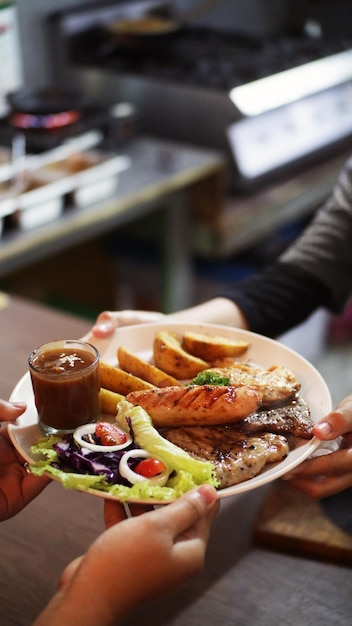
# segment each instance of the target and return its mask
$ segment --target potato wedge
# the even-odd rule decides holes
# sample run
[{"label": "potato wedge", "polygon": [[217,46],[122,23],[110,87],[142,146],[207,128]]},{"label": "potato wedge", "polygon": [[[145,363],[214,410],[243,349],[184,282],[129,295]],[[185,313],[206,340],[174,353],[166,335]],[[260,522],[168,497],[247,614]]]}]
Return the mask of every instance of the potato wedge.
[{"label": "potato wedge", "polygon": [[117,412],[117,406],[119,402],[125,398],[125,396],[121,394],[115,392],[101,387],[99,392],[101,405],[102,414],[106,413],[115,416]]},{"label": "potato wedge", "polygon": [[126,395],[132,391],[155,388],[155,386],[126,372],[115,366],[108,364],[101,360],[100,361],[99,370],[101,387],[105,388],[116,393]]},{"label": "potato wedge", "polygon": [[153,345],[153,355],[155,366],[179,380],[184,380],[193,378],[201,371],[210,366],[207,362],[186,352],[182,347],[180,340],[176,334],[168,330],[163,330],[155,334]]},{"label": "potato wedge", "polygon": [[123,370],[156,386],[156,387],[177,386],[181,384],[174,378],[155,366],[144,360],[123,347],[119,347],[117,351],[117,355],[119,363],[119,367]]},{"label": "potato wedge", "polygon": [[249,342],[222,337],[192,332],[184,332],[182,339],[182,347],[188,352],[193,355],[209,362],[213,362],[219,359],[230,357],[236,357],[240,356],[246,352],[249,346]]}]

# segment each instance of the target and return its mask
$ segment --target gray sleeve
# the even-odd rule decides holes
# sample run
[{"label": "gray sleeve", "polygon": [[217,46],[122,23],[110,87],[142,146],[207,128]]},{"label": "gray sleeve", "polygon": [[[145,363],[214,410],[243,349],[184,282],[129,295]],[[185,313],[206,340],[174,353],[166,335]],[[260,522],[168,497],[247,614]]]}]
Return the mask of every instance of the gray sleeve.
[{"label": "gray sleeve", "polygon": [[292,264],[311,275],[327,286],[331,294],[333,306],[337,309],[343,308],[352,292],[352,156],[343,169],[329,199],[317,213],[309,225],[291,247],[282,254],[279,262]]}]

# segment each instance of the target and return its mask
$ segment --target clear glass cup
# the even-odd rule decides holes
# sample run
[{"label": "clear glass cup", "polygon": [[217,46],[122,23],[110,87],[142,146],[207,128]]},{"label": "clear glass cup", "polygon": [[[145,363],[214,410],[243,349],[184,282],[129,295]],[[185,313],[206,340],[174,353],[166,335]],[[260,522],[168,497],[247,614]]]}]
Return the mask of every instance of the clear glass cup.
[{"label": "clear glass cup", "polygon": [[101,417],[99,366],[99,352],[92,344],[78,340],[56,340],[45,344],[33,350],[28,359],[29,367],[35,402],[38,414],[38,427],[44,435],[59,434],[72,432],[80,425],[96,421]]}]

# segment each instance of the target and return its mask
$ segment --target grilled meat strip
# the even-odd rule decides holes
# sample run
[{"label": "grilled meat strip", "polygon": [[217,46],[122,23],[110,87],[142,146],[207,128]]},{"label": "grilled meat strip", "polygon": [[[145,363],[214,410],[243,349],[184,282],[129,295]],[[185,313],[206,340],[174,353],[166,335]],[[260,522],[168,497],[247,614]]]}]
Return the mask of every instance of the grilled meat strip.
[{"label": "grilled meat strip", "polygon": [[289,451],[287,440],[282,436],[270,433],[262,433],[255,435],[247,435],[230,426],[221,426],[207,427],[195,426],[164,430],[161,435],[186,451],[195,458],[212,462],[215,466],[216,475],[219,481],[219,488],[225,488],[245,481],[259,474],[267,463],[273,463],[283,460],[287,455]]},{"label": "grilled meat strip", "polygon": [[152,418],[154,426],[158,428],[191,425],[214,425],[231,423],[243,419],[258,409],[261,404],[261,393],[258,389],[248,386],[242,386],[237,388],[233,386],[198,385],[192,385],[185,387],[176,386],[131,392],[126,396],[126,400],[145,409]]},{"label": "grilled meat strip", "polygon": [[292,435],[297,438],[312,439],[312,433],[313,421],[311,417],[310,409],[304,399],[298,395],[292,402],[285,406],[266,410],[259,410],[236,424],[237,428],[248,434],[259,432],[270,432],[285,435]]},{"label": "grilled meat strip", "polygon": [[230,379],[230,384],[235,386],[244,385],[248,385],[256,387],[262,392],[262,403],[261,408],[270,408],[286,404],[291,401],[299,390],[301,386],[292,373],[284,367],[278,366],[272,366],[266,370],[249,365],[240,363],[235,363],[227,368],[212,368],[209,370],[217,373]]}]

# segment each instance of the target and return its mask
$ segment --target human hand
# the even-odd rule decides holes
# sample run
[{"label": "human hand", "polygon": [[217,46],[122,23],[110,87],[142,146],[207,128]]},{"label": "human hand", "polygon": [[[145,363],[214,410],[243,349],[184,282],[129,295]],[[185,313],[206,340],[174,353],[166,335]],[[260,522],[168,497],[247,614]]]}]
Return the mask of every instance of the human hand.
[{"label": "human hand", "polygon": [[[121,503],[115,500],[105,499],[104,502],[104,518],[106,529],[110,528],[116,524],[131,517],[135,517],[144,513],[155,510],[153,506],[138,504],[132,504],[125,506]],[[61,577],[60,585],[65,585],[73,575],[79,564],[82,558],[83,557],[79,557],[73,561],[66,567],[64,572]]]},{"label": "human hand", "polygon": [[338,450],[309,459],[289,473],[283,478],[311,497],[317,499],[329,496],[344,490],[352,486],[352,395],[342,400],[334,410],[316,424],[313,428],[313,434],[321,440],[330,441],[341,438]]},{"label": "human hand", "polygon": [[25,461],[15,449],[9,437],[7,430],[3,428],[0,431],[0,520],[2,521],[14,516],[20,511],[44,489],[51,481],[46,477],[37,477],[32,474],[27,472]]},{"label": "human hand", "polygon": [[162,313],[149,311],[135,310],[124,310],[122,311],[105,311],[99,314],[94,325],[93,326],[91,331],[93,335],[98,338],[106,338],[113,334],[117,327],[145,323],[149,323],[161,321],[165,319],[165,317]]},{"label": "human hand", "polygon": [[153,511],[155,507],[146,505],[138,504],[130,504],[125,507],[124,505],[114,500],[106,499],[104,502],[104,515],[105,525],[107,529],[124,520],[130,517],[136,517],[145,513],[149,511]]},{"label": "human hand", "polygon": [[17,402],[15,403],[1,399],[0,400],[0,421],[12,422],[16,420],[26,409],[26,404],[21,402]]},{"label": "human hand", "polygon": [[61,581],[59,591],[33,626],[61,626],[62,622],[74,626],[94,626],[98,623],[102,626],[116,625],[129,610],[145,602],[176,589],[200,570],[203,564],[211,526],[219,507],[216,489],[208,485],[202,485],[171,504],[122,521],[124,513],[120,505],[110,507],[111,523],[115,519],[121,522],[110,527],[95,541],[84,556],[72,562],[64,572]]}]

